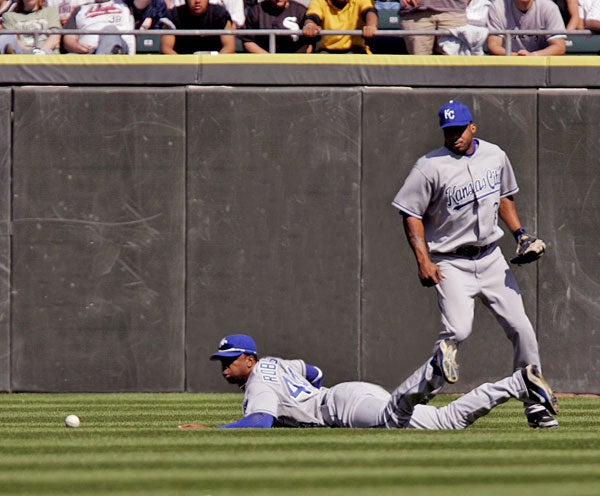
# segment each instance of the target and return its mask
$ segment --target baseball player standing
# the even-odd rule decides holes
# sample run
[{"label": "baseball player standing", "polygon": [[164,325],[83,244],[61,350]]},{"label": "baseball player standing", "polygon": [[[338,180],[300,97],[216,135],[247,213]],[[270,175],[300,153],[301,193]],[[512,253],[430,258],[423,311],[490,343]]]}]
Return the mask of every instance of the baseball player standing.
[{"label": "baseball player standing", "polygon": [[[244,416],[235,422],[219,426],[221,428],[252,428],[325,426],[353,428],[377,427],[382,428],[411,428],[435,430],[464,429],[499,405],[514,397],[527,404],[536,401],[542,402],[553,412],[558,412],[558,404],[552,391],[535,366],[530,365],[497,382],[484,384],[445,406],[438,408],[420,403],[426,395],[440,389],[444,379],[438,364],[445,361],[444,353],[455,349],[451,343],[440,347],[434,360],[429,361],[414,374],[391,393],[376,384],[355,381],[340,383],[329,388],[321,386],[322,374],[319,368],[307,364],[301,359],[289,360],[271,356],[258,359],[255,341],[248,335],[236,334],[222,339],[218,350],[210,359],[220,361],[223,376],[228,382],[239,385],[244,392],[243,408]],[[179,429],[199,429],[208,427],[202,424],[180,424]]]},{"label": "baseball player standing", "polygon": [[[498,217],[504,222],[517,241],[517,252],[511,263],[522,264],[537,260],[545,252],[545,242],[525,232],[521,224],[513,197],[519,189],[510,162],[504,151],[496,145],[473,137],[477,129],[467,105],[451,100],[439,109],[439,122],[444,134],[444,146],[428,153],[417,161],[392,203],[401,213],[407,238],[416,259],[419,279],[425,287],[435,286],[444,327],[434,347],[434,357],[441,343],[448,342],[460,343],[471,334],[474,316],[474,298],[479,298],[492,310],[514,348],[514,370],[533,364],[540,368],[538,345],[533,327],[526,314],[517,283],[496,241],[504,234],[498,224]],[[559,426],[557,420],[541,405],[526,405],[525,412],[530,427],[537,428],[550,428]],[[458,367],[454,360],[449,360],[450,367],[443,367],[444,377],[449,384],[458,381]]]}]

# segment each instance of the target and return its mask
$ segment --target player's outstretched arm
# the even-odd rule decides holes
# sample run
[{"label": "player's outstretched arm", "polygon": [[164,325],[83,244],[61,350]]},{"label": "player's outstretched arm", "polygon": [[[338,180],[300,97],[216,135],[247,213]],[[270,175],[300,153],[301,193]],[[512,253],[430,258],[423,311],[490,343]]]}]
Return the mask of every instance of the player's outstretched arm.
[{"label": "player's outstretched arm", "polygon": [[[272,427],[275,419],[272,415],[264,413],[255,413],[244,417],[235,422],[218,426],[216,428],[268,428]],[[211,427],[201,424],[195,424],[189,423],[187,424],[181,424],[177,427],[182,430],[197,429],[207,429]]]},{"label": "player's outstretched arm", "polygon": [[218,426],[218,428],[272,428],[275,418],[275,417],[269,414],[265,413],[253,413],[242,418],[235,422]]}]

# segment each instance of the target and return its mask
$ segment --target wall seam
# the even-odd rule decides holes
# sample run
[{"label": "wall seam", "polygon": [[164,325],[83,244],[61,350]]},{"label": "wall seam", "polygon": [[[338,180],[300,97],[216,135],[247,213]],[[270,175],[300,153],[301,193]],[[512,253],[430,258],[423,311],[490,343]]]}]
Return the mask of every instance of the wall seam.
[{"label": "wall seam", "polygon": [[8,393],[13,392],[13,361],[14,345],[13,340],[14,331],[13,314],[13,261],[13,245],[14,239],[13,224],[14,179],[14,121],[15,99],[15,89],[11,87],[10,108],[10,126],[9,131],[10,137],[9,144],[10,148],[9,155],[9,179],[8,192],[9,196],[8,207],[8,232],[9,236],[8,247],[8,265],[9,269],[8,280],[9,284],[8,293],[8,349]]},{"label": "wall seam", "polygon": [[183,144],[184,148],[183,181],[184,192],[183,196],[184,200],[183,211],[183,268],[183,309],[182,313],[183,351],[183,386],[184,392],[188,392],[189,384],[189,373],[188,364],[189,360],[188,353],[188,336],[187,327],[188,305],[188,235],[189,231],[188,220],[189,190],[188,186],[189,178],[189,156],[188,158],[189,148],[187,138],[189,134],[188,131],[188,114],[189,92],[187,88],[184,88],[184,100],[183,127],[184,131]]},{"label": "wall seam", "polygon": [[[536,131],[535,135],[536,139],[535,147],[536,153],[536,169],[535,192],[535,202],[534,229],[537,236],[542,236],[539,232],[540,195],[539,193],[540,189],[539,185],[540,175],[540,109],[540,92],[539,89],[536,93],[535,105],[536,125]],[[535,287],[536,306],[535,311],[535,331],[539,348],[539,340],[540,336],[539,325],[541,313],[540,310],[540,290],[541,286],[540,281],[540,264],[536,262],[535,272],[536,276]]]},{"label": "wall seam", "polygon": [[358,211],[358,232],[359,236],[358,265],[358,328],[357,332],[358,342],[358,358],[357,363],[359,380],[364,380],[364,322],[363,318],[364,306],[364,221],[363,194],[363,167],[364,159],[363,155],[364,103],[364,88],[359,88],[359,115],[358,156]]}]

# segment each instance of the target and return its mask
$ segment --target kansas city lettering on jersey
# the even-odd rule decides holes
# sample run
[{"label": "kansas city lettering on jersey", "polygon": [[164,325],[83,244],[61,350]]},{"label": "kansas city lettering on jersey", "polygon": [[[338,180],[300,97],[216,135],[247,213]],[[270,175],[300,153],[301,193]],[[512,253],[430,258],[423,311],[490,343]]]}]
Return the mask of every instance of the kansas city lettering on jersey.
[{"label": "kansas city lettering on jersey", "polygon": [[462,186],[449,186],[445,191],[447,199],[447,205],[454,210],[458,210],[463,207],[472,203],[477,199],[480,200],[485,197],[493,194],[499,192],[501,181],[501,175],[499,169],[485,171],[485,174]]}]

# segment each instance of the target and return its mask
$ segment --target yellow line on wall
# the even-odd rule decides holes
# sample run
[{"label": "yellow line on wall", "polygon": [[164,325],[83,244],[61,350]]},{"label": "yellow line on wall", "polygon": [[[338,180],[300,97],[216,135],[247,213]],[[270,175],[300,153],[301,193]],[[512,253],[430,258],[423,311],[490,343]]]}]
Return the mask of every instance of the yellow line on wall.
[{"label": "yellow line on wall", "polygon": [[480,56],[476,57],[431,55],[427,56],[397,55],[382,54],[376,55],[362,55],[346,54],[342,55],[326,54],[235,54],[213,55],[171,55],[149,54],[131,56],[115,55],[32,55],[9,55],[0,57],[0,66],[23,65],[39,66],[44,65],[94,66],[167,65],[316,65],[403,66],[428,67],[498,67],[534,67],[555,66],[600,67],[600,56],[527,57]]}]

